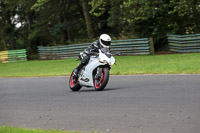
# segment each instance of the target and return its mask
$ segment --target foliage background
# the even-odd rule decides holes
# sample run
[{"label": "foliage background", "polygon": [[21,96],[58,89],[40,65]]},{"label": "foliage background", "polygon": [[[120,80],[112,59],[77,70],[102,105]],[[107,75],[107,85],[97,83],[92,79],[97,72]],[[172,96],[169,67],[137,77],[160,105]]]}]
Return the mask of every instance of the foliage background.
[{"label": "foliage background", "polygon": [[153,37],[156,50],[158,51],[163,50],[167,50],[167,45],[166,34],[187,34],[200,33],[200,0],[122,0],[55,0],[34,0],[30,1],[24,0],[2,0],[0,3],[0,50],[20,49],[23,48],[27,49],[29,59],[37,58],[37,46],[43,46],[60,45],[76,43],[89,42],[94,41],[100,34],[105,33],[110,34],[113,39],[139,38],[144,37]]}]

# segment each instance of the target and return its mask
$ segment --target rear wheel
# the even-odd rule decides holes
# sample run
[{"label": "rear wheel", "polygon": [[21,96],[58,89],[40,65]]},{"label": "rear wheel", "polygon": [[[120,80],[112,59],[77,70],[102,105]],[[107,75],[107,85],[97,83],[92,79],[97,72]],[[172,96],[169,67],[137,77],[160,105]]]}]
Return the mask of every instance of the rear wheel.
[{"label": "rear wheel", "polygon": [[79,91],[80,90],[82,86],[81,87],[78,83],[78,77],[74,78],[73,75],[74,77],[73,71],[69,79],[69,88],[73,91]]},{"label": "rear wheel", "polygon": [[104,90],[104,89],[108,82],[109,78],[109,69],[106,67],[101,69],[100,68],[101,72],[100,71],[101,75],[96,79],[94,79],[94,86],[95,90],[100,91]]}]

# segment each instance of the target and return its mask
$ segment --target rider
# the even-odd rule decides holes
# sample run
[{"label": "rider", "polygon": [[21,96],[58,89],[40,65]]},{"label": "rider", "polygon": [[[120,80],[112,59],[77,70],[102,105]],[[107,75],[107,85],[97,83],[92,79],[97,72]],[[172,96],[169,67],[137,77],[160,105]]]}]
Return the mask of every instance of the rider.
[{"label": "rider", "polygon": [[75,77],[76,76],[77,76],[79,71],[80,71],[83,66],[84,66],[89,62],[91,54],[92,55],[94,55],[94,53],[98,53],[99,51],[99,49],[104,48],[110,48],[111,42],[111,37],[107,34],[102,34],[99,39],[99,40],[94,41],[88,48],[87,47],[83,53],[83,58],[80,64],[75,68],[73,72]]}]

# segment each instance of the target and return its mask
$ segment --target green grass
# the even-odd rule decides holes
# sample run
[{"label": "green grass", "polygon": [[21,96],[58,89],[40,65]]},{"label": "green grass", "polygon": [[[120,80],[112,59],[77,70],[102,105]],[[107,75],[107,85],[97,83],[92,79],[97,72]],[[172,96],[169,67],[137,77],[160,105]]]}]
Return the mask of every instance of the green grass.
[{"label": "green grass", "polygon": [[71,132],[59,130],[49,130],[35,129],[20,128],[16,127],[0,127],[0,133],[79,133],[77,132]]},{"label": "green grass", "polygon": [[[117,65],[114,65],[110,72],[113,75],[121,75],[144,74],[200,74],[200,53],[194,53],[190,54],[182,54],[160,55],[155,55],[133,56],[115,56]],[[73,69],[78,65],[79,61],[76,61],[76,59],[68,59],[64,60],[60,60],[40,61],[29,61],[23,62],[5,63],[1,63],[0,66],[0,77],[32,77],[37,76],[41,77],[46,76],[63,76],[70,75]]]},{"label": "green grass", "polygon": [[123,57],[117,58],[117,62],[119,65],[112,67],[114,68],[112,72],[112,74],[121,74],[125,75],[130,74],[200,74],[200,54],[198,53],[194,54],[181,54],[161,55],[155,55],[143,56]]}]

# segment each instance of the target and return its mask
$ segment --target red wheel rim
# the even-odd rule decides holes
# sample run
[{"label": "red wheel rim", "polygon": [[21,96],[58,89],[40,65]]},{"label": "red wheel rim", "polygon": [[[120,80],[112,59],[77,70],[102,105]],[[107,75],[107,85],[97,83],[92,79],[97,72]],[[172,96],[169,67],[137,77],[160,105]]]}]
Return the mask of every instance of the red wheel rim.
[{"label": "red wheel rim", "polygon": [[[102,71],[102,76],[97,80],[95,80],[95,86],[96,88],[100,88],[100,86],[101,86],[103,82],[105,77],[105,72],[103,68]],[[97,82],[100,81],[100,83],[98,85]]]},{"label": "red wheel rim", "polygon": [[75,80],[75,82],[73,82],[73,74],[74,76],[73,72],[70,78],[70,86],[73,87],[77,84],[78,80],[78,76]]}]

